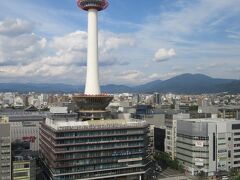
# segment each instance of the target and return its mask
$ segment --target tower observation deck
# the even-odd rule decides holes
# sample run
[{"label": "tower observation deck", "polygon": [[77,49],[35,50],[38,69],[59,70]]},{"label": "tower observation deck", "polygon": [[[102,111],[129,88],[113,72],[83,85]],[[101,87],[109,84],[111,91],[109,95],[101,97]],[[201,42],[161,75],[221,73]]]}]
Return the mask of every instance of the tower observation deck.
[{"label": "tower observation deck", "polygon": [[86,79],[85,90],[84,94],[77,94],[73,96],[73,99],[76,103],[79,109],[80,113],[83,112],[89,116],[90,113],[93,118],[94,114],[105,111],[105,109],[113,98],[112,96],[106,94],[102,94],[100,90],[99,76],[98,53],[98,11],[105,10],[108,6],[108,0],[77,0],[77,6],[83,10],[88,11],[88,38],[87,61],[87,72]]},{"label": "tower observation deck", "polygon": [[90,9],[95,9],[99,11],[104,10],[106,7],[107,9],[108,3],[106,0],[78,0],[77,3],[78,6],[82,9],[88,11]]}]

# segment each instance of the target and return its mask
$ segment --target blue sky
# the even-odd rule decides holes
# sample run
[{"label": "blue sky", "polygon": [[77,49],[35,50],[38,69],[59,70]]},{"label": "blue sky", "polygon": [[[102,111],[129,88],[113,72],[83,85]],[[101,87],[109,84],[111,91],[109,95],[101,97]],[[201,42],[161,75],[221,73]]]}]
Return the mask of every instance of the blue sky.
[{"label": "blue sky", "polygon": [[[133,85],[140,84],[158,79],[167,79],[182,73],[202,73],[214,77],[239,79],[240,75],[240,0],[153,0],[149,1],[139,0],[109,0],[109,8],[99,13],[99,53],[101,84],[111,83]],[[30,0],[13,0],[0,2],[0,82],[29,82],[52,83],[84,84],[86,71],[87,13],[77,8],[75,0]]]}]

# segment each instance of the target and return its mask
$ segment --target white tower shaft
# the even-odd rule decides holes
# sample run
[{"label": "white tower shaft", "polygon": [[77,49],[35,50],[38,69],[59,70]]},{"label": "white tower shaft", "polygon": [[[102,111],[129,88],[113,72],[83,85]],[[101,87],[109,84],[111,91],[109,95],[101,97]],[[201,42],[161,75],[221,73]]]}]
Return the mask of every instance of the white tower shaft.
[{"label": "white tower shaft", "polygon": [[85,89],[85,94],[92,95],[96,95],[101,94],[100,89],[99,82],[99,78],[98,59],[98,11],[95,9],[89,9],[88,12],[88,40],[87,67],[87,73]]}]

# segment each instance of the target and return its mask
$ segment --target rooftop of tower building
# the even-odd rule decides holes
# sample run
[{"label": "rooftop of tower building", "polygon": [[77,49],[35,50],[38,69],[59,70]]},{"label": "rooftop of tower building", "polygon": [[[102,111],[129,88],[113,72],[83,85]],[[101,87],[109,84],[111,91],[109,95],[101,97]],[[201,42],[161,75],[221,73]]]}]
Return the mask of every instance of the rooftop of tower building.
[{"label": "rooftop of tower building", "polygon": [[105,120],[101,120],[83,121],[79,121],[74,118],[72,118],[72,119],[66,116],[66,120],[62,118],[58,120],[56,119],[47,118],[45,124],[46,125],[51,128],[55,130],[60,130],[58,131],[65,130],[70,130],[89,129],[106,129],[117,128],[130,127],[134,128],[141,127],[147,125],[147,122],[143,120],[125,119],[119,119]]},{"label": "rooftop of tower building", "polygon": [[77,0],[77,3],[78,7],[79,7],[84,10],[88,11],[90,9],[98,9],[96,10],[100,11],[107,8],[108,6],[108,1],[106,0]]}]

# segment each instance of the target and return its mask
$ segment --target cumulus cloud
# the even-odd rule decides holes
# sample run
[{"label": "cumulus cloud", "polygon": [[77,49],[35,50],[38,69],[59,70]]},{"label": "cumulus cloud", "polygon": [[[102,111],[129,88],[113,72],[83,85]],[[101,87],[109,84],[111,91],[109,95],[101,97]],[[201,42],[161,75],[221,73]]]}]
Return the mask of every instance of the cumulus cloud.
[{"label": "cumulus cloud", "polygon": [[17,36],[22,34],[31,33],[33,29],[33,24],[30,23],[26,21],[19,19],[7,19],[5,20],[0,22],[0,35],[9,36],[14,37],[12,36]]},{"label": "cumulus cloud", "polygon": [[29,23],[25,21],[17,19],[16,20],[12,20],[6,19],[8,20],[1,21],[0,24],[0,40],[1,44],[0,49],[0,64],[3,65],[9,65],[28,64],[35,60],[40,58],[44,53],[47,44],[47,40],[32,33],[32,25]]},{"label": "cumulus cloud", "polygon": [[87,41],[87,33],[83,31],[77,31],[65,35],[60,37],[54,37],[52,41],[49,42],[49,47],[52,51],[54,53],[50,56],[44,58],[43,61],[45,63],[53,66],[70,65],[84,66],[86,65],[86,61]]},{"label": "cumulus cloud", "polygon": [[159,62],[165,61],[177,55],[176,54],[176,53],[174,49],[170,49],[168,50],[163,48],[161,49],[160,49],[156,52],[154,57],[154,61]]},{"label": "cumulus cloud", "polygon": [[[76,31],[61,37],[56,37],[51,41],[49,46],[55,51],[55,56],[50,56],[44,59],[45,63],[53,65],[72,64],[79,66],[86,66],[87,54],[87,32],[83,31]],[[99,36],[99,55],[100,53],[99,64],[101,66],[126,65],[129,63],[123,60],[122,56],[116,53],[111,51],[118,50],[122,48],[127,48],[133,44],[133,40],[126,37],[118,36],[115,34],[106,32],[106,34],[102,32]]]},{"label": "cumulus cloud", "polygon": [[99,44],[101,53],[109,53],[109,51],[117,49],[123,47],[128,46],[126,47],[133,46],[135,42],[134,39],[127,36],[112,34],[114,33],[108,33],[102,32],[100,33]]},{"label": "cumulus cloud", "polygon": [[140,71],[136,70],[127,70],[129,71],[125,71],[121,73],[120,73],[118,78],[124,80],[128,82],[130,82],[134,81],[139,80],[139,78],[144,74]]},{"label": "cumulus cloud", "polygon": [[[26,79],[40,81],[45,78],[46,82],[51,81],[64,80],[64,82],[73,82],[84,83],[87,59],[87,32],[83,31],[76,31],[60,36],[53,37],[48,39],[41,37],[33,32],[33,25],[26,21],[18,19],[14,20],[5,20],[0,22],[0,40],[1,44],[0,49],[0,64],[1,78],[6,77],[19,79],[20,77]],[[113,53],[113,51],[117,52],[119,49],[123,49],[133,45],[133,40],[127,36],[123,36],[107,32],[106,33],[102,32],[99,36],[100,40],[99,46],[100,56],[99,62],[100,66],[121,66],[130,64],[125,59],[124,55],[119,55],[119,53]]]}]

